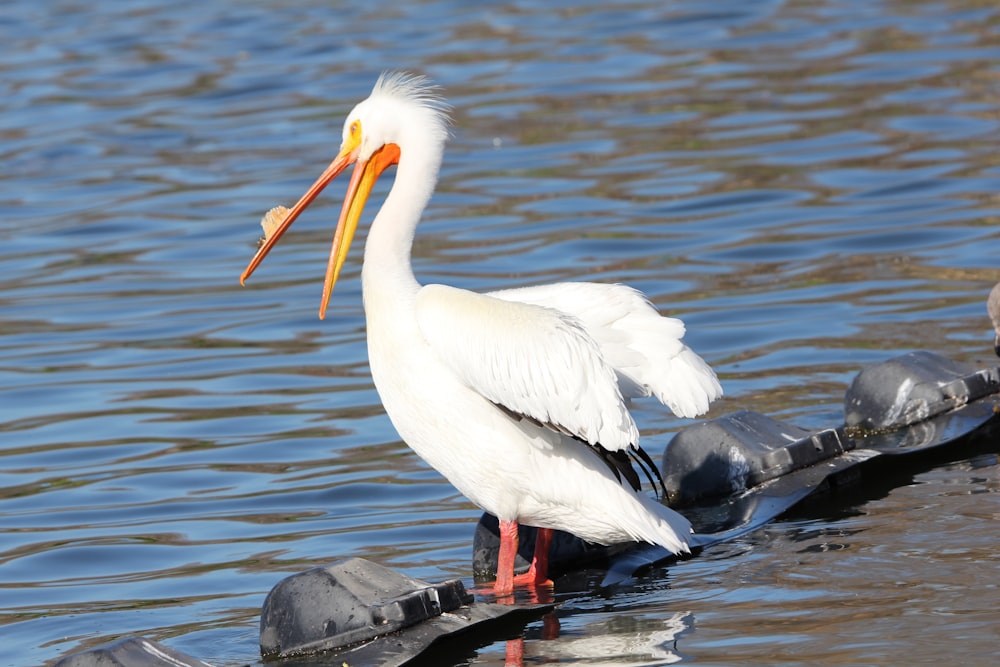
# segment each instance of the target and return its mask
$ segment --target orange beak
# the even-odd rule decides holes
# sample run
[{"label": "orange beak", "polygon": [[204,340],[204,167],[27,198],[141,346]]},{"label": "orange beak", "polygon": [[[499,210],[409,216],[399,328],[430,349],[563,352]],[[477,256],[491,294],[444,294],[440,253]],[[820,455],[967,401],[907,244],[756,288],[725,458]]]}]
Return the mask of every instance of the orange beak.
[{"label": "orange beak", "polygon": [[337,156],[289,212],[287,216],[259,248],[239,279],[242,286],[288,228],[330,182],[352,163],[357,163],[350,181],[334,236],[326,271],[319,317],[323,320],[334,287],[344,263],[365,204],[376,181],[386,168],[398,162],[400,153],[397,144],[385,144],[366,160],[358,161],[358,155],[360,139],[348,142]]}]

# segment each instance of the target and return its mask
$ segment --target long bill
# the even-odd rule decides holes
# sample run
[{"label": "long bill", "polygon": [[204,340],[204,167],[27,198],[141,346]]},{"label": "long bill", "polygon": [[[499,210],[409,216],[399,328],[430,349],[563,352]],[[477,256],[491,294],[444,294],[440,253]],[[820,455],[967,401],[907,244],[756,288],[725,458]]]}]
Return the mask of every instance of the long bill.
[{"label": "long bill", "polygon": [[331,248],[324,280],[323,293],[318,317],[323,320],[334,287],[345,261],[365,205],[373,187],[379,176],[390,166],[398,163],[400,151],[397,145],[389,143],[379,147],[368,160],[358,162],[350,180]]},{"label": "long bill", "polygon": [[358,161],[357,154],[358,150],[356,142],[352,147],[343,149],[299,200],[273,232],[260,247],[240,277],[241,286],[255,270],[289,227],[331,181],[352,163],[357,162],[350,181],[334,236],[325,276],[319,316],[323,320],[335,284],[343,266],[365,204],[378,177],[390,166],[398,163],[400,152],[397,144],[387,144],[379,148],[368,160]]},{"label": "long bill", "polygon": [[291,225],[299,216],[325,188],[333,180],[348,166],[357,159],[354,151],[342,150],[293,207],[284,219],[259,247],[257,251],[240,277],[240,285],[244,285],[246,279],[250,277],[259,265]]}]

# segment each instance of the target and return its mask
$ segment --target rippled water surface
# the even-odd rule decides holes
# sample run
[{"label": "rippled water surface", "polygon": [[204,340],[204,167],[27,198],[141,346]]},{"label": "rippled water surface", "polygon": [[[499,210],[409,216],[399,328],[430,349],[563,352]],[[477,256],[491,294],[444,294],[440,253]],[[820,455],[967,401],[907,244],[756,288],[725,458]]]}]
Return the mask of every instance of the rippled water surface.
[{"label": "rippled water surface", "polygon": [[[341,189],[330,188],[244,289],[236,281],[254,249],[262,212],[294,201],[335,154],[343,117],[384,68],[406,68],[435,78],[454,106],[454,126],[438,192],[419,231],[414,262],[421,279],[484,289],[569,279],[628,282],[688,323],[688,342],[718,370],[727,394],[708,416],[750,408],[812,428],[841,422],[843,391],[861,366],[916,348],[981,365],[994,363],[984,296],[1000,276],[1000,9],[987,2],[579,2],[476,5],[441,0],[410,3],[251,2],[6,3],[0,22],[0,154],[2,158],[0,291],[0,665],[38,664],[134,632],[222,666],[257,661],[258,613],[265,594],[282,576],[356,554],[433,581],[460,576],[471,586],[471,540],[478,511],[401,443],[384,415],[368,375],[359,282],[361,251],[354,249],[325,322],[316,318],[322,272]],[[604,664],[988,664],[998,645],[1000,479],[995,454],[919,471],[892,488],[805,516],[800,514],[610,591],[597,592],[593,582],[557,585],[559,637],[532,623],[525,631],[525,663],[604,659]],[[657,457],[681,421],[646,403],[637,410],[646,448]],[[503,665],[501,641],[464,657],[472,665]]]}]

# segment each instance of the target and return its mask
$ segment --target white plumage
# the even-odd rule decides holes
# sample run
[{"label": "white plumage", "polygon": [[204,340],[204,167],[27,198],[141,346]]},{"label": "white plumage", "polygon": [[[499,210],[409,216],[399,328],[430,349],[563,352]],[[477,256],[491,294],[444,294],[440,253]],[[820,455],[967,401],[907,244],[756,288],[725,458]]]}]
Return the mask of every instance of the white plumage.
[{"label": "white plumage", "polygon": [[[446,108],[422,78],[396,74],[381,76],[369,98],[356,106],[345,122],[341,152],[257,253],[242,277],[247,278],[290,224],[335,176],[352,163],[356,165],[338,225],[324,288],[322,317],[372,184],[389,165],[398,164],[396,179],[368,234],[362,274],[371,373],[388,415],[406,443],[477,505],[501,519],[501,552],[496,591],[509,594],[516,543],[509,544],[517,523],[570,532],[588,541],[605,544],[634,540],[659,544],[674,552],[686,551],[690,526],[686,519],[630,485],[627,453],[638,453],[638,430],[626,403],[632,397],[654,396],[681,417],[695,417],[723,392],[712,369],[681,341],[685,330],[682,321],[661,316],[638,291],[618,284],[564,283],[479,294],[443,285],[420,286],[412,272],[410,255],[415,228],[434,188],[446,138]],[[531,580],[545,580],[544,539],[540,541]]]}]

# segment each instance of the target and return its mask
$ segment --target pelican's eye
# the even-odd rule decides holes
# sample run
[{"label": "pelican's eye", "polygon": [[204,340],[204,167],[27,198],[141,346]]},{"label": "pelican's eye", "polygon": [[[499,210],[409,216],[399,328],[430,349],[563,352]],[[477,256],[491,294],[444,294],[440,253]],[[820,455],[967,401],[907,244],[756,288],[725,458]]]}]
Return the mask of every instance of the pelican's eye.
[{"label": "pelican's eye", "polygon": [[349,125],[347,131],[347,135],[344,141],[344,147],[350,150],[354,150],[358,148],[362,141],[362,132],[360,120],[354,120]]},{"label": "pelican's eye", "polygon": [[362,142],[362,130],[360,120],[353,120],[347,127],[343,141],[341,145],[341,150],[342,154],[346,155],[358,150]]}]

